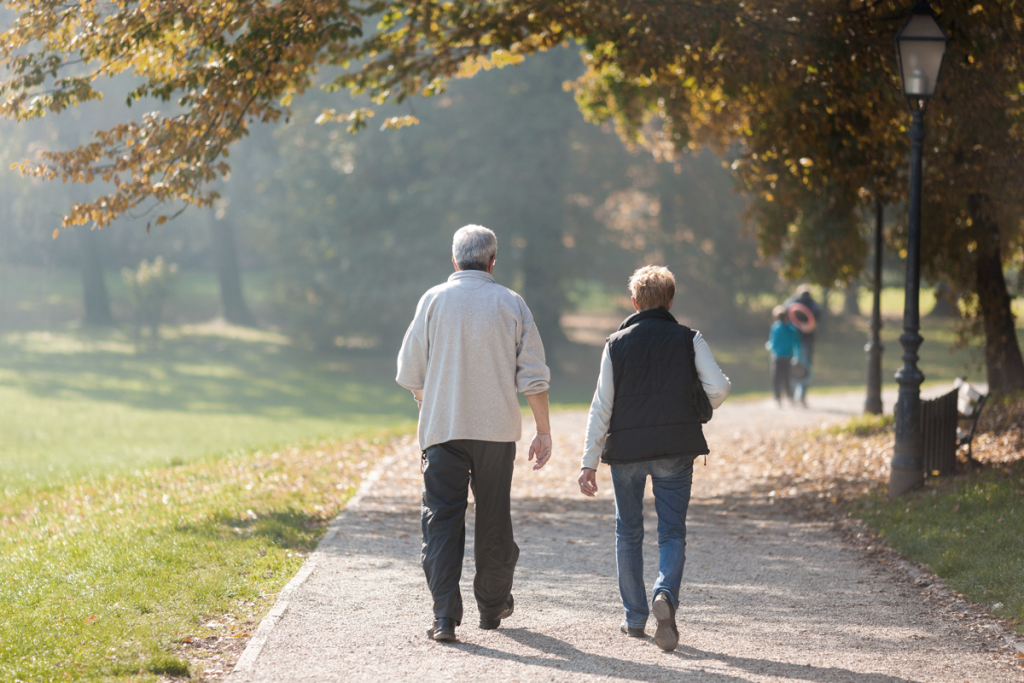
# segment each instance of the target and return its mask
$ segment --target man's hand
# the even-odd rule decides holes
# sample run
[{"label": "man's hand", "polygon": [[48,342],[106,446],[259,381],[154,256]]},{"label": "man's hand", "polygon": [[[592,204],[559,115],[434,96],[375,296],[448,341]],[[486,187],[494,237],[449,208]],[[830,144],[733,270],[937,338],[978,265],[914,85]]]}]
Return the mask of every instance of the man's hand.
[{"label": "man's hand", "polygon": [[547,462],[550,458],[552,453],[552,439],[550,434],[542,433],[537,432],[534,437],[529,450],[528,460],[537,459],[533,467],[535,471],[541,469]]},{"label": "man's hand", "polygon": [[413,396],[417,403],[418,409],[422,409],[422,405],[423,391],[421,390],[413,390],[412,392]]},{"label": "man's hand", "polygon": [[582,468],[578,480],[581,493],[589,497],[595,497],[598,490],[596,482],[596,470],[589,468]]},{"label": "man's hand", "polygon": [[552,449],[547,392],[543,391],[535,394],[527,395],[526,398],[534,416],[536,427],[536,432],[529,451],[529,460],[537,459],[532,469],[538,470],[543,467],[551,456]]}]

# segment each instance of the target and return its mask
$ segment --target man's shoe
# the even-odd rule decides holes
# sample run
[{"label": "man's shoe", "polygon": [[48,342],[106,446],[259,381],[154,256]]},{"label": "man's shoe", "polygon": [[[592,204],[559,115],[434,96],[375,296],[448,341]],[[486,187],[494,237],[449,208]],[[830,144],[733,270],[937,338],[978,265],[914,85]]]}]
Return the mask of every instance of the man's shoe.
[{"label": "man's shoe", "polygon": [[645,629],[641,627],[631,627],[624,621],[620,626],[620,631],[625,634],[635,638],[645,638],[646,636]]},{"label": "man's shoe", "polygon": [[514,611],[514,600],[512,595],[510,594],[507,600],[506,605],[502,612],[495,618],[485,618],[481,617],[479,624],[479,628],[486,630],[490,630],[497,629],[500,625],[502,620],[511,617]]},{"label": "man's shoe", "polygon": [[656,645],[664,651],[673,651],[677,646],[679,637],[675,617],[675,608],[665,592],[657,594],[652,607],[652,613],[657,621],[657,627],[654,637]]},{"label": "man's shoe", "polygon": [[441,642],[452,642],[456,641],[455,628],[457,623],[454,619],[448,618],[439,618],[434,620],[433,626],[427,632],[427,636],[433,640]]}]

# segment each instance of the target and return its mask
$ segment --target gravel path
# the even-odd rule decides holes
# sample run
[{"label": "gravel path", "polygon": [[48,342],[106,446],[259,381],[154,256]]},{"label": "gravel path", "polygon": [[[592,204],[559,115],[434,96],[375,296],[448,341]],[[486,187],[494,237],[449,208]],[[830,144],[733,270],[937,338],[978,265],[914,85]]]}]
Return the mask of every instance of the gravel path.
[{"label": "gravel path", "polygon": [[[231,678],[235,681],[681,681],[799,681],[872,683],[887,681],[1024,681],[1024,672],[1006,651],[995,651],[1007,635],[991,623],[987,631],[949,600],[936,600],[904,571],[866,556],[824,524],[791,518],[761,496],[753,495],[742,468],[716,467],[715,453],[739,449],[743,439],[764,431],[816,427],[860,413],[862,395],[815,395],[811,410],[778,410],[771,401],[728,401],[707,427],[712,455],[696,468],[688,528],[688,555],[678,615],[681,641],[675,653],[662,653],[649,638],[641,642],[618,633],[622,615],[615,576],[613,502],[607,468],[599,470],[600,497],[584,500],[575,483],[585,419],[584,412],[557,413],[552,421],[557,443],[551,465],[535,474],[520,456],[513,486],[514,525],[522,552],[515,581],[516,613],[496,631],[478,630],[472,592],[472,510],[463,583],[466,615],[455,645],[434,644],[424,634],[431,621],[430,599],[419,564],[419,458],[410,439],[397,443],[394,456],[336,523],[250,643]],[[656,572],[657,546],[653,506],[649,506],[645,553],[649,587]]]}]

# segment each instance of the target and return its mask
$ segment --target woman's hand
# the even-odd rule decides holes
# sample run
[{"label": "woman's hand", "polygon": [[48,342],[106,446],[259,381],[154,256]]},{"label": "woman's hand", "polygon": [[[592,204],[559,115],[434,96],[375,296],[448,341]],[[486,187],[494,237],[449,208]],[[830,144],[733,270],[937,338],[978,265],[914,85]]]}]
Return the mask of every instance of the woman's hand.
[{"label": "woman's hand", "polygon": [[598,487],[596,483],[596,470],[591,468],[582,468],[578,480],[581,493],[589,497],[595,497],[598,491]]}]

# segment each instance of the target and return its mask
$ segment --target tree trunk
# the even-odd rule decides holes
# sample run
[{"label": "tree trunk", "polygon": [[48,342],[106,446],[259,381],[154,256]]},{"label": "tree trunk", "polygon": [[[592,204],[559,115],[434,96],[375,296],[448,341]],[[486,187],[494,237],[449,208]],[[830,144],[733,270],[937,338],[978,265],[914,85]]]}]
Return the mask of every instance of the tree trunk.
[{"label": "tree trunk", "polygon": [[859,304],[859,295],[860,285],[856,282],[851,282],[846,288],[844,292],[844,315],[853,316],[861,316]]},{"label": "tree trunk", "polygon": [[258,327],[256,319],[245,302],[233,233],[230,224],[227,220],[213,220],[211,224],[214,261],[219,281],[224,319],[232,324],[249,327]]},{"label": "tree trunk", "polygon": [[977,230],[976,286],[985,337],[985,356],[989,393],[997,395],[1024,391],[1024,363],[1016,334],[1014,316],[1011,309],[1011,298],[1007,288],[1002,265],[999,227],[989,214],[985,205],[989,199],[975,195],[969,198],[969,210]]},{"label": "tree trunk", "polygon": [[555,228],[534,234],[529,241],[525,251],[523,296],[530,309],[549,355],[553,352],[557,357],[557,347],[562,345],[567,339],[561,325],[561,315],[566,306],[564,289],[558,264],[564,257],[563,246],[557,237],[560,233]]},{"label": "tree trunk", "polygon": [[80,227],[78,231],[81,251],[81,268],[83,288],[84,318],[83,323],[88,326],[109,327],[115,324],[111,311],[109,297],[105,283],[103,269],[96,236],[91,229]]},{"label": "tree trunk", "polygon": [[950,289],[944,282],[940,282],[935,289],[936,302],[934,307],[928,317],[953,318],[959,318],[960,316],[955,297]]},{"label": "tree trunk", "polygon": [[871,335],[865,350],[868,354],[867,385],[867,394],[865,404],[865,413],[879,415],[883,414],[884,407],[881,395],[882,377],[882,356],[884,349],[880,336],[882,325],[880,307],[880,300],[882,279],[884,211],[884,207],[881,201],[876,199],[876,217],[873,254],[873,265],[871,278],[872,300],[871,325]]}]

